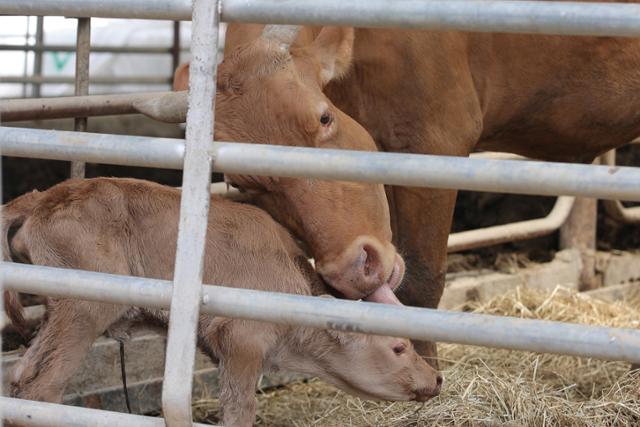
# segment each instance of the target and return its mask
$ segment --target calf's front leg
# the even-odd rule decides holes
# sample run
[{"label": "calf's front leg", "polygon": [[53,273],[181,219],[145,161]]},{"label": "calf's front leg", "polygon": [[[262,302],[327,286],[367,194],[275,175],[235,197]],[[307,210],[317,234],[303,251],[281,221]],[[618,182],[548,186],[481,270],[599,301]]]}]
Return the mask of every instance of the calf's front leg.
[{"label": "calf's front leg", "polygon": [[[264,327],[254,322],[243,322],[245,327],[225,328],[225,334],[221,341],[221,347],[219,351],[221,361],[220,366],[220,401],[223,417],[223,424],[227,427],[244,427],[254,425],[256,407],[255,394],[256,386],[263,368],[263,360],[264,354],[258,334]],[[254,323],[254,329],[245,326],[250,323]]]}]

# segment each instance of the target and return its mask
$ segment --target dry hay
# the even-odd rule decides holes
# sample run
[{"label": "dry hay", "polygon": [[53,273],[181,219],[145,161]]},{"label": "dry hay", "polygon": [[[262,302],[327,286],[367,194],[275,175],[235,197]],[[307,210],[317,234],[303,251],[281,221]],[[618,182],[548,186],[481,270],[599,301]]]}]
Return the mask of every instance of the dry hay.
[{"label": "dry hay", "polygon": [[[282,388],[264,391],[258,394],[257,424],[272,426],[560,426],[640,426],[640,371],[630,372],[628,363],[610,362],[564,356],[550,355],[445,344],[439,346],[445,380],[445,388],[442,395],[425,404],[413,403],[370,402],[351,397],[318,380],[294,383]],[[623,302],[607,303],[558,287],[552,294],[523,289],[498,298],[472,310],[481,313],[635,328],[640,328],[640,298],[633,298]],[[215,422],[218,406],[215,400],[197,402],[193,411],[198,420]]]}]

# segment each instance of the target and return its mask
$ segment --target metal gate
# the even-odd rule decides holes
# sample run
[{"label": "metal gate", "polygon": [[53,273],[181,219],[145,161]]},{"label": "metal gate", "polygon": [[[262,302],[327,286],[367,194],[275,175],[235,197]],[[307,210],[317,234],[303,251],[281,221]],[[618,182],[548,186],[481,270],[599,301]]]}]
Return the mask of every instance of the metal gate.
[{"label": "metal gate", "polygon": [[[0,397],[2,419],[35,426],[70,424],[100,426],[191,426],[191,391],[198,311],[224,316],[446,342],[640,362],[640,331],[404,307],[315,298],[201,284],[205,233],[209,204],[210,171],[362,181],[401,185],[532,194],[578,196],[617,200],[640,201],[640,168],[596,166],[472,158],[282,147],[213,141],[213,100],[215,96],[215,60],[219,19],[229,22],[239,21],[286,24],[319,24],[585,35],[640,36],[640,5],[532,1],[420,0],[328,0],[313,3],[294,0],[193,0],[121,0],[0,0],[0,14],[77,16],[89,27],[91,17],[193,20],[190,86],[199,88],[189,93],[186,140],[122,136],[0,127],[0,147],[3,155],[102,163],[184,169],[174,284],[168,281],[2,262],[3,286],[23,292],[159,308],[171,308],[162,401],[165,419],[138,416]],[[79,39],[79,57],[84,42]],[[81,120],[76,129],[84,130]]]}]

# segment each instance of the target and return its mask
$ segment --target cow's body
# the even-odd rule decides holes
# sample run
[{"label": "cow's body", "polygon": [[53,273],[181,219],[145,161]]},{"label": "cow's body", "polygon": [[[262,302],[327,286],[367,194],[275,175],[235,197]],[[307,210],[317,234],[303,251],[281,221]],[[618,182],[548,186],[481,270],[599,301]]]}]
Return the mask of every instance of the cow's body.
[{"label": "cow's body", "polygon": [[[2,208],[4,249],[11,259],[41,265],[165,279],[172,279],[176,245],[180,194],[178,190],[138,180],[102,178],[62,183],[44,192],[26,194]],[[319,376],[350,392],[369,398],[400,400],[425,400],[439,392],[441,379],[417,354],[406,339],[370,336],[201,315],[198,332],[199,346],[214,359],[221,361],[221,397],[225,425],[252,425],[255,410],[254,388],[262,371],[288,369]],[[215,198],[209,217],[204,276],[204,282],[237,287],[305,295],[323,293],[324,286],[286,230],[257,208]],[[107,330],[120,330],[132,321],[151,321],[166,324],[168,315],[166,311],[52,297],[48,302],[46,321],[13,373],[12,394],[25,399],[60,401],[67,383],[97,337]],[[5,292],[7,311],[17,325],[21,324],[20,307],[14,292]]]},{"label": "cow's body", "polygon": [[[544,160],[590,162],[599,154],[627,143],[640,134],[640,40],[630,38],[576,37],[366,29],[355,29],[351,67],[342,78],[332,80],[323,91],[335,105],[366,128],[381,151],[466,156],[476,148],[511,152]],[[414,306],[436,307],[442,294],[446,262],[446,249],[456,195],[456,191],[395,187],[387,189],[391,210],[394,239],[407,263],[404,285],[399,292],[401,301]],[[248,24],[230,24],[227,32],[225,52],[259,37],[263,26]],[[303,26],[291,51],[293,57],[311,46],[320,29]],[[428,346],[421,351],[431,355],[432,347]]]}]

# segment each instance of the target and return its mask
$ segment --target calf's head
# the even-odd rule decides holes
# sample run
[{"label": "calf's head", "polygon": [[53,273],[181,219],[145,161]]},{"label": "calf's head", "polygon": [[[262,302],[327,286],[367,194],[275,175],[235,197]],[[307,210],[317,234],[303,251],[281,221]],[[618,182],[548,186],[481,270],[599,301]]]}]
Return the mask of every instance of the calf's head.
[{"label": "calf's head", "polygon": [[[353,42],[353,30],[326,26],[311,43],[304,47],[289,48],[298,33],[295,27],[267,26],[259,39],[236,47],[227,53],[218,70],[217,83],[215,140],[296,146],[375,151],[375,143],[362,126],[338,109],[322,92],[324,85],[346,73],[350,65]],[[392,290],[400,284],[404,271],[404,263],[391,242],[389,210],[383,185],[293,178],[229,175],[225,178],[233,185],[253,194],[254,203],[268,211],[302,240],[316,261],[316,269],[330,285],[350,299],[364,298],[373,301],[398,303]],[[189,65],[183,65],[176,73],[177,89],[183,89]]]},{"label": "calf's head", "polygon": [[419,356],[408,339],[379,336],[372,336],[334,331],[321,331],[329,336],[331,344],[326,347],[324,355],[307,355],[308,363],[316,363],[320,368],[309,372],[316,375],[349,393],[365,399],[376,400],[408,401],[412,400],[424,402],[439,394],[443,381],[441,375]]}]

